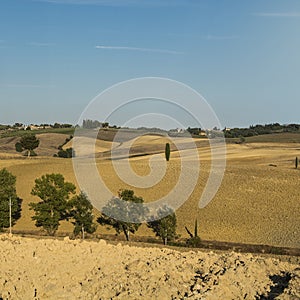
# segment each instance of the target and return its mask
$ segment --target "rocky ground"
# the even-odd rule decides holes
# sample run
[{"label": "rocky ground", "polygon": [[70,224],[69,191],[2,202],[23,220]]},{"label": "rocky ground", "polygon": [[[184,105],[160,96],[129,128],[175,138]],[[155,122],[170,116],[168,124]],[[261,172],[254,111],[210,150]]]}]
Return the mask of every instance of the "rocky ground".
[{"label": "rocky ground", "polygon": [[126,245],[112,245],[103,240],[97,242],[73,240],[39,239],[12,237],[0,235],[0,299],[47,299],[219,299],[300,299],[300,267],[296,264],[265,256],[255,256],[251,254],[201,252],[196,251],[184,252],[163,248],[143,248]]}]

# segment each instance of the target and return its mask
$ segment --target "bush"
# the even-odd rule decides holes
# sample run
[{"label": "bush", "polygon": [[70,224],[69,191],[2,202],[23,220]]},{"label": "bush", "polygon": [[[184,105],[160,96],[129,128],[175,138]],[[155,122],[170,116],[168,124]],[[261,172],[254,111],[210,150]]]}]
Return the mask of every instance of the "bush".
[{"label": "bush", "polygon": [[37,156],[37,153],[35,151],[31,150],[27,150],[24,155],[25,156],[30,157],[28,156],[33,157]]},{"label": "bush", "polygon": [[201,238],[199,236],[195,236],[190,238],[186,241],[187,246],[190,247],[196,248],[201,246]]},{"label": "bush", "polygon": [[61,149],[57,154],[58,157],[63,158],[70,158],[75,157],[75,150],[74,152],[73,148],[69,148],[65,150]]},{"label": "bush", "polygon": [[22,152],[23,150],[22,144],[19,142],[18,141],[15,145],[15,148],[17,152]]}]

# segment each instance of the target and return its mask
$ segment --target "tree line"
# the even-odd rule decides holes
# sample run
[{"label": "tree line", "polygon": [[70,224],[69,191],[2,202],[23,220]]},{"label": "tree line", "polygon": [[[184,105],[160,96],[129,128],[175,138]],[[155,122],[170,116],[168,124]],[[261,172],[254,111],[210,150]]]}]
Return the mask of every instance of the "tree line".
[{"label": "tree line", "polygon": [[[51,173],[43,175],[35,180],[35,184],[31,191],[32,195],[38,197],[40,201],[29,203],[29,208],[35,213],[32,217],[36,227],[41,228],[49,235],[54,236],[60,225],[61,221],[69,221],[74,225],[73,232],[75,237],[81,236],[84,240],[86,233],[91,234],[95,232],[98,224],[108,227],[113,228],[117,234],[123,233],[128,242],[130,239],[130,234],[134,234],[142,224],[139,220],[140,216],[148,212],[145,206],[141,206],[137,209],[132,210],[133,205],[137,203],[144,204],[143,198],[136,196],[132,190],[120,190],[117,196],[110,199],[103,209],[96,221],[94,220],[93,207],[87,195],[82,191],[77,195],[75,184],[65,181],[63,175]],[[16,177],[4,168],[0,172],[0,230],[10,227],[9,204],[11,202],[12,212],[12,226],[21,216],[21,208],[22,200],[16,195]],[[171,240],[175,239],[177,235],[176,233],[177,221],[175,213],[170,207],[164,206],[158,210],[157,216],[151,216],[150,221],[146,224],[154,233],[158,238],[159,236],[165,245]],[[126,218],[130,213],[131,219]],[[136,221],[132,224],[132,218]]]},{"label": "tree line", "polygon": [[269,123],[271,124],[259,125],[261,124],[256,125],[252,125],[248,128],[233,128],[229,130],[225,128],[223,131],[226,138],[237,138],[242,136],[244,137],[248,137],[260,135],[276,133],[289,132],[300,132],[300,125],[298,124],[294,124],[282,125],[278,123]]}]

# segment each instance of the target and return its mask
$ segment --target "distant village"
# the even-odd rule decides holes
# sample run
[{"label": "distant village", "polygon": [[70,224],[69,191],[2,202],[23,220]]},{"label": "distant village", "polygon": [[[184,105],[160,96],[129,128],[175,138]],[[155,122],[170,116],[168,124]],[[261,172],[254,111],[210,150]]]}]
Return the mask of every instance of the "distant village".
[{"label": "distant village", "polygon": [[75,127],[71,124],[62,124],[58,123],[50,124],[39,124],[41,125],[34,124],[30,124],[16,123],[13,125],[0,125],[0,130],[14,131],[19,130],[41,130],[45,129],[62,128],[70,128]]},{"label": "distant village", "polygon": [[[178,128],[167,130],[156,128],[145,128],[147,127],[132,128],[122,127],[123,130],[136,130],[157,133],[166,133],[171,136],[185,136],[190,135],[194,137],[206,137],[213,138],[222,136],[228,138],[234,138],[249,137],[258,135],[287,132],[300,132],[300,124],[286,124],[282,125],[278,123],[270,123],[272,124],[258,125],[252,125],[247,128],[226,128],[222,129],[215,127],[211,129],[204,130],[198,127]],[[122,129],[116,125],[111,125],[107,122],[103,122],[87,119],[83,121],[82,126],[65,123],[43,124],[28,124],[16,123],[13,125],[0,125],[0,133],[4,131],[16,131],[20,130],[33,131],[48,130],[64,128],[74,128],[93,129],[97,130],[102,129],[106,130],[109,129]]]}]

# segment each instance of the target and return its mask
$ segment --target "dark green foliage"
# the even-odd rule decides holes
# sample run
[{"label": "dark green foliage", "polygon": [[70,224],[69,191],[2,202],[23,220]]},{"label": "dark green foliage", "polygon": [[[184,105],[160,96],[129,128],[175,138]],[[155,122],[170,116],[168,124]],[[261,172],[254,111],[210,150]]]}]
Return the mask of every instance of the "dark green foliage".
[{"label": "dark green foliage", "polygon": [[295,168],[297,169],[298,168],[298,164],[299,162],[298,157],[296,157],[295,162]]},{"label": "dark green foliage", "polygon": [[22,144],[19,142],[18,141],[15,145],[15,148],[17,152],[22,152],[23,150]]},{"label": "dark green foliage", "polygon": [[75,150],[74,152],[73,148],[69,148],[65,150],[62,150],[62,149],[58,152],[57,156],[63,158],[70,158],[75,157]]},{"label": "dark green foliage", "polygon": [[42,227],[46,230],[49,235],[54,235],[59,226],[61,220],[68,219],[69,215],[69,210],[70,206],[69,202],[70,194],[75,194],[75,186],[71,183],[65,182],[64,177],[60,174],[47,174],[35,180],[35,185],[31,193],[32,195],[37,196],[42,200],[37,203],[29,203],[30,209],[35,210],[35,215],[31,218],[36,221],[35,225],[38,227]]},{"label": "dark green foliage", "polygon": [[13,226],[21,216],[21,208],[22,200],[17,197],[16,190],[16,177],[9,172],[5,169],[1,169],[0,172],[0,232],[5,228],[9,228],[9,199],[11,199],[12,207],[12,224]]},{"label": "dark green foliage", "polygon": [[71,128],[74,126],[71,124],[67,124],[53,123],[55,124],[51,125],[51,127],[56,129],[61,128]]},{"label": "dark green foliage", "polygon": [[90,233],[91,233],[95,232],[96,228],[95,224],[93,223],[93,219],[94,217],[92,211],[93,211],[93,207],[90,201],[85,193],[81,192],[80,194],[75,196],[70,202],[71,212],[70,214],[74,221],[72,223],[74,226],[74,230],[73,232],[75,236],[79,235],[81,232],[82,238],[83,240],[85,236],[85,232]]},{"label": "dark green foliage", "polygon": [[15,148],[16,146],[16,151],[21,152],[20,150],[27,150],[27,153],[28,157],[35,152],[31,152],[39,146],[39,141],[34,134],[27,134],[23,136],[22,136],[20,140],[20,142],[16,143]]},{"label": "dark green foliage", "polygon": [[[147,226],[152,229],[156,236],[160,237],[165,245],[167,245],[168,241],[172,240],[177,237],[176,236],[176,230],[177,222],[175,212],[169,207],[165,205],[164,207],[159,209],[157,213],[157,216],[153,217],[154,221],[150,222],[147,223]],[[164,216],[166,217],[161,217]]]},{"label": "dark green foliage", "polygon": [[166,161],[169,161],[170,157],[170,144],[168,143],[166,143],[165,150],[165,155]]},{"label": "dark green foliage", "polygon": [[186,230],[190,237],[191,238],[187,239],[186,244],[190,247],[200,247],[201,245],[201,239],[198,235],[198,227],[197,220],[196,218],[195,223],[194,234],[191,233],[187,227],[185,227]]},{"label": "dark green foliage", "polygon": [[57,154],[58,157],[63,158],[68,158],[68,153],[67,152],[63,150],[59,150]]},{"label": "dark green foliage", "polygon": [[194,234],[194,236],[197,237],[198,235],[198,229],[197,218],[195,221]]},{"label": "dark green foliage", "polygon": [[187,130],[191,135],[200,135],[202,131],[202,129],[200,128],[194,128],[188,127]]},{"label": "dark green foliage", "polygon": [[[96,221],[102,225],[107,225],[113,227],[119,235],[122,231],[125,236],[127,241],[129,241],[129,236],[130,232],[134,234],[137,231],[141,224],[139,221],[142,216],[147,213],[147,209],[141,205],[137,207],[135,204],[141,204],[144,202],[142,197],[135,196],[133,190],[121,190],[118,196],[111,199],[105,207],[103,207],[101,216]],[[129,221],[133,219],[134,224]],[[109,216],[115,216],[113,218]]]},{"label": "dark green foliage", "polygon": [[58,152],[56,156],[57,157],[66,158],[70,158],[75,157],[75,150],[72,148],[68,148],[65,150],[63,150],[63,146],[67,144],[73,137],[71,134],[69,138],[66,138],[65,142],[62,145],[58,146],[59,151]]},{"label": "dark green foliage", "polygon": [[278,123],[270,123],[272,124],[258,125],[260,124],[248,127],[250,128],[235,128],[228,130],[224,129],[224,133],[226,138],[237,138],[240,136],[247,137],[259,135],[276,133],[285,132],[299,132],[300,130],[300,125],[298,124],[294,124],[282,125]]}]

